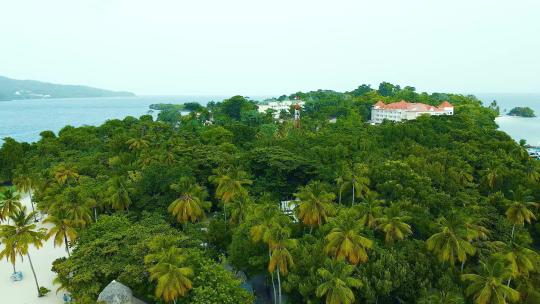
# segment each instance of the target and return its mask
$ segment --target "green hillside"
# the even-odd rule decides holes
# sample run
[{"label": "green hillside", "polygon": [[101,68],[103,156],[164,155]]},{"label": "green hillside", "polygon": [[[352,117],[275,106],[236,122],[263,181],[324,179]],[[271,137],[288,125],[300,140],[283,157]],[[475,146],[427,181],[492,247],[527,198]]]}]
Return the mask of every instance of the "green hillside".
[{"label": "green hillside", "polygon": [[78,85],[65,85],[55,84],[31,80],[18,80],[0,76],[0,100],[15,100],[24,99],[47,98],[75,98],[98,97],[110,97],[131,96],[135,96],[132,92],[125,92],[113,91]]}]

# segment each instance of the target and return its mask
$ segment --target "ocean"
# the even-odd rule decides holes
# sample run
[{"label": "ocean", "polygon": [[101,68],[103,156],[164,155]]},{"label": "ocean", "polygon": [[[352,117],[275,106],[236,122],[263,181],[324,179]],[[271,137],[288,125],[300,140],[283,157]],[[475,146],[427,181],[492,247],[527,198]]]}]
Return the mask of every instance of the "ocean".
[{"label": "ocean", "polygon": [[474,95],[484,102],[485,106],[489,104],[495,99],[500,106],[501,114],[509,111],[515,107],[529,107],[533,109],[537,117],[531,118],[516,117],[503,115],[497,118],[495,122],[499,125],[499,129],[507,133],[516,141],[523,139],[529,144],[535,146],[540,146],[540,116],[540,94],[497,94],[479,93]]},{"label": "ocean", "polygon": [[45,130],[50,130],[56,133],[66,125],[76,126],[91,125],[99,125],[110,119],[122,119],[127,116],[137,117],[149,113],[149,105],[157,103],[173,103],[198,102],[204,105],[211,101],[220,101],[228,97],[224,96],[140,96],[136,97],[88,98],[53,99],[40,99],[5,101],[0,101],[0,143],[4,137],[12,137],[18,141],[33,142],[40,139],[39,134]]},{"label": "ocean", "polygon": [[[141,96],[137,97],[95,98],[51,99],[41,99],[6,101],[0,101],[0,145],[4,137],[12,137],[18,141],[33,142],[39,140],[41,131],[48,130],[57,132],[66,125],[76,126],[89,125],[99,125],[110,119],[122,119],[129,115],[136,117],[149,113],[149,105],[156,103],[175,103],[198,102],[204,105],[210,101],[220,101],[230,96]],[[506,132],[516,140],[525,139],[529,144],[540,146],[540,118],[525,118],[501,116],[496,121],[502,131]],[[533,108],[538,116],[540,113],[540,94],[492,94],[474,94],[487,105],[493,100],[497,101],[503,111],[518,106],[527,106]]]}]

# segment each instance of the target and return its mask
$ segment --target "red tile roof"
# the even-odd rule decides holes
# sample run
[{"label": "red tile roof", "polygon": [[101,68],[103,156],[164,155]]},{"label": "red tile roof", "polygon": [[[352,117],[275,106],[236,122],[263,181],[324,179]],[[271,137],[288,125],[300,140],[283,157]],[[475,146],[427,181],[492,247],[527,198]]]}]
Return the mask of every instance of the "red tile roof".
[{"label": "red tile roof", "polygon": [[452,107],[454,106],[447,101],[442,101],[444,102],[440,104],[439,107],[440,108],[448,107]]},{"label": "red tile roof", "polygon": [[410,103],[403,100],[394,103],[386,104],[382,101],[378,101],[373,107],[378,107],[385,110],[405,110],[413,112],[427,112],[440,111],[444,111],[443,107],[454,107],[446,101],[444,102],[438,107],[433,106],[421,103]]}]

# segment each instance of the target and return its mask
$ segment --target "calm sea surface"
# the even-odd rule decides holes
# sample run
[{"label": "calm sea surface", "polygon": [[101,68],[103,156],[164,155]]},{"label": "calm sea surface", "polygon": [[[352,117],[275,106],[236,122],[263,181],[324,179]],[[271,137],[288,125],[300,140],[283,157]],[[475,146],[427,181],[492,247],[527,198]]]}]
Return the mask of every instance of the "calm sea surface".
[{"label": "calm sea surface", "polygon": [[196,102],[204,104],[210,101],[220,101],[227,97],[221,96],[141,96],[139,97],[93,98],[51,99],[41,99],[6,101],[0,101],[0,138],[11,137],[19,141],[33,142],[39,140],[39,133],[45,130],[51,130],[57,132],[66,125],[76,126],[89,125],[99,125],[110,119],[121,119],[130,115],[136,117],[149,113],[149,105],[156,103],[173,103]]},{"label": "calm sea surface", "polygon": [[[507,116],[502,116],[495,119],[500,129],[508,134],[517,141],[524,139],[531,145],[540,146],[540,117],[531,118],[527,118]],[[502,113],[510,111],[513,107],[528,107],[532,108],[537,116],[540,116],[540,94],[474,94],[487,105],[492,101],[496,100],[500,107]]]},{"label": "calm sea surface", "polygon": [[[57,132],[66,125],[76,126],[89,125],[99,125],[109,119],[121,119],[129,115],[137,117],[148,113],[150,104],[157,103],[173,103],[196,102],[204,104],[210,101],[220,101],[229,96],[142,96],[138,97],[61,99],[43,99],[8,101],[0,101],[0,140],[5,137],[11,137],[19,141],[33,142],[39,139],[39,133],[45,130],[50,130]],[[523,118],[502,116],[496,120],[502,130],[506,132],[516,140],[526,139],[529,144],[540,146],[540,118]],[[540,94],[474,94],[487,104],[493,100],[497,100],[502,110],[509,110],[516,106],[527,106],[533,108],[538,116],[540,113]]]}]

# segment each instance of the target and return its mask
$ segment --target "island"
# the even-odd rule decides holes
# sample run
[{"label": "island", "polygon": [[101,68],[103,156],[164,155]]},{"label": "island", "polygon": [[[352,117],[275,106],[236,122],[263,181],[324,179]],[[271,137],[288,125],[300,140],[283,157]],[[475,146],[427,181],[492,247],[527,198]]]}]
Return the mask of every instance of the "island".
[{"label": "island", "polygon": [[508,112],[508,115],[512,116],[527,117],[527,118],[536,117],[535,113],[534,112],[531,108],[527,107],[515,107]]},{"label": "island", "polygon": [[0,100],[14,100],[33,99],[56,98],[80,98],[103,97],[131,97],[136,95],[134,93],[122,91],[114,91],[95,88],[87,86],[77,85],[66,85],[56,84],[31,80],[20,80],[8,78],[9,77],[0,76]]}]

